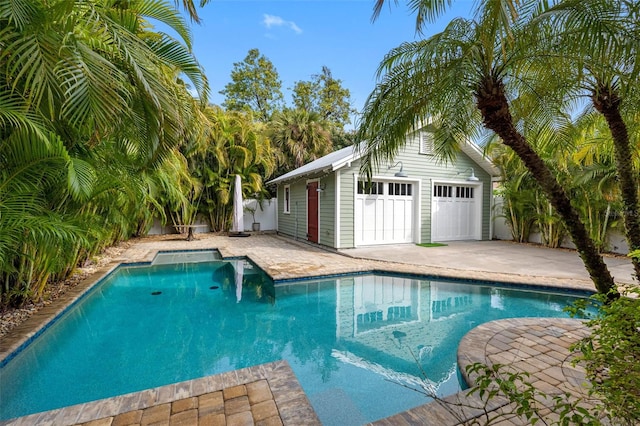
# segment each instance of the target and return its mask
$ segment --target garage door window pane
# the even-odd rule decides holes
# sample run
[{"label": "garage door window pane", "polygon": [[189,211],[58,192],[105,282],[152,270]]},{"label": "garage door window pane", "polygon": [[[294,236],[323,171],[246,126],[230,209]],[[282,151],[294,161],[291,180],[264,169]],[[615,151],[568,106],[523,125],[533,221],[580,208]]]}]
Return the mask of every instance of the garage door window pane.
[{"label": "garage door window pane", "polygon": [[400,183],[388,183],[388,195],[395,196],[412,196],[412,184]]},{"label": "garage door window pane", "polygon": [[370,184],[365,181],[358,181],[357,192],[359,194],[378,195],[382,195],[384,190],[384,184],[381,182],[371,182]]},{"label": "garage door window pane", "polygon": [[437,197],[447,197],[451,198],[453,193],[453,188],[452,186],[444,185],[435,185],[434,188],[434,196]]},{"label": "garage door window pane", "polygon": [[474,188],[472,187],[458,186],[456,188],[455,194],[456,192],[456,198],[470,199],[474,198]]}]

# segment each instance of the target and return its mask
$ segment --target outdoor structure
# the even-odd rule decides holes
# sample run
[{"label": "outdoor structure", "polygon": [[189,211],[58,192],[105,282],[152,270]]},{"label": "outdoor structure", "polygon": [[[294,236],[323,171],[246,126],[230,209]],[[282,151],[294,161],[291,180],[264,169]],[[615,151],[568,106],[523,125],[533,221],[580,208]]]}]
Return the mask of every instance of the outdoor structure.
[{"label": "outdoor structure", "polygon": [[492,177],[498,177],[498,170],[482,153],[478,146],[470,142],[461,144],[461,151],[453,162],[441,162],[434,154],[432,133],[422,130],[408,135],[407,143],[392,162],[380,165],[374,172],[371,184],[365,181],[360,173],[361,155],[357,147],[350,146],[322,157],[269,182],[277,184],[278,214],[277,233],[338,249],[381,244],[418,243],[458,240],[487,240],[491,238]]}]

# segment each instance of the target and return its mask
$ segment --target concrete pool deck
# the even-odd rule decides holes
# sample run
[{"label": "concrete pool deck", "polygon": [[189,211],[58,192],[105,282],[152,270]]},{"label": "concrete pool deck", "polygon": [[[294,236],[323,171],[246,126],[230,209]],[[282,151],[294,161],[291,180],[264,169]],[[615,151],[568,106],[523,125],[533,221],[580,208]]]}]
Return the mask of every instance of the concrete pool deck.
[{"label": "concrete pool deck", "polygon": [[[169,250],[219,249],[223,257],[248,257],[276,280],[367,271],[383,271],[429,275],[440,277],[514,283],[588,291],[593,291],[593,286],[575,252],[495,241],[452,243],[445,247],[426,248],[409,245],[345,250],[344,255],[271,234],[253,235],[248,238],[231,238],[225,235],[198,234],[191,242],[178,235],[148,237],[131,241],[128,248],[104,267],[59,299],[39,311],[23,324],[4,336],[0,344],[0,361],[7,357],[119,263],[145,262],[152,261],[158,251]],[[132,397],[138,405],[132,406],[132,400],[121,397],[84,404],[85,408],[77,406],[71,411],[67,408],[5,422],[0,424],[75,424],[104,425],[151,424],[151,418],[163,424],[218,424],[222,425],[279,424],[289,425],[319,424],[316,417],[287,365],[274,369],[281,370],[284,378],[266,376],[264,372],[226,383],[217,376],[201,379],[220,384],[220,388],[189,385],[191,390],[188,394],[179,385],[170,385],[174,392],[156,390],[155,397],[144,398],[141,392]],[[564,389],[565,377],[579,384],[580,371],[564,374],[566,361],[571,355],[567,347],[585,333],[579,321],[569,320],[564,333],[558,331],[558,321],[537,321],[536,338],[543,339],[550,336],[558,340],[553,344],[530,349],[525,342],[535,341],[527,333],[531,327],[518,320],[508,320],[504,323],[478,327],[472,344],[467,346],[462,342],[459,351],[471,360],[480,360],[489,363],[506,361],[498,356],[504,352],[513,355],[510,364],[534,371],[543,390]],[[458,424],[460,419],[455,416],[446,420],[438,405],[428,404],[375,423],[382,425],[432,424]],[[630,261],[621,257],[606,258],[617,280],[624,283],[632,283]],[[272,398],[260,400],[266,411],[256,417],[251,406],[249,388],[263,389],[267,383]],[[197,413],[212,414],[206,401],[220,400],[222,394],[223,405],[218,404],[215,418]],[[241,411],[226,406],[227,400],[243,398]],[[545,362],[525,362],[522,352],[533,360],[545,356]],[[279,394],[278,379],[291,393]],[[551,346],[558,354],[551,354],[542,351]],[[230,389],[227,393],[235,398],[224,398],[224,391]],[[266,416],[275,408],[279,414]],[[507,424],[522,424],[516,419]]]}]

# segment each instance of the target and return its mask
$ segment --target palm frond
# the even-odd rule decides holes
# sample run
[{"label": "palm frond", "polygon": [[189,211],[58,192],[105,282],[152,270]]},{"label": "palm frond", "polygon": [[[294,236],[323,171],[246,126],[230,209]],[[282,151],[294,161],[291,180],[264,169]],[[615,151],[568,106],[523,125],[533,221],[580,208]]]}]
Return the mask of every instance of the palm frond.
[{"label": "palm frond", "polygon": [[[169,27],[179,35],[189,51],[192,49],[192,36],[191,31],[187,23],[177,9],[168,5],[166,1],[162,0],[142,0],[137,3],[137,12],[140,16],[153,19],[163,23]],[[166,34],[161,34],[162,38],[166,36]]]},{"label": "palm frond", "polygon": [[14,26],[19,29],[23,29],[32,21],[33,17],[38,15],[41,11],[39,7],[39,3],[31,0],[17,0],[13,1],[8,1],[0,3],[0,21],[5,22],[10,26]]}]

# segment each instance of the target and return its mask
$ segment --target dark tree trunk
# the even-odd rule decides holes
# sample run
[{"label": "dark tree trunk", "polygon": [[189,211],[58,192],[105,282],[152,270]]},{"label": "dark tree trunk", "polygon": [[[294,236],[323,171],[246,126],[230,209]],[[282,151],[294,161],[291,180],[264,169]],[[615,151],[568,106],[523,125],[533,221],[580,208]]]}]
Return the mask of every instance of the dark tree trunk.
[{"label": "dark tree trunk", "polygon": [[[621,101],[615,89],[602,84],[592,95],[592,99],[595,109],[603,115],[611,132],[613,140],[617,174],[622,194],[623,210],[623,215],[627,241],[631,251],[640,249],[640,205],[638,201],[638,180],[633,171],[633,165],[631,145],[627,128],[620,113],[620,107]],[[634,258],[632,260],[635,270],[636,278],[640,283],[640,259]]]},{"label": "dark tree trunk", "polygon": [[478,86],[476,93],[477,105],[482,114],[484,126],[495,132],[521,159],[545,193],[554,208],[559,214],[568,230],[580,256],[598,292],[616,297],[617,290],[613,279],[603,259],[589,235],[577,212],[572,206],[566,193],[548,167],[537,153],[531,147],[523,136],[516,129],[511,116],[502,81],[491,76],[487,76]]}]

